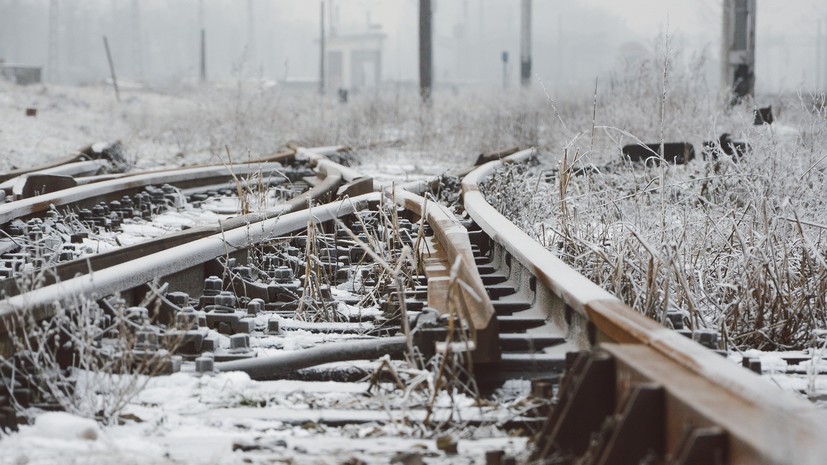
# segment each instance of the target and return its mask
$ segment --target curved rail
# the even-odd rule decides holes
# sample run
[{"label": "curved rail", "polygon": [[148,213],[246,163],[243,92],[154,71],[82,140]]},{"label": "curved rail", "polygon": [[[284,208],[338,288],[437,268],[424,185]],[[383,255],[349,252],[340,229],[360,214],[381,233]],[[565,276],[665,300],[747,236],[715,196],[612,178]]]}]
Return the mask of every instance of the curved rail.
[{"label": "curved rail", "polygon": [[[777,387],[746,369],[737,366],[697,343],[645,317],[568,266],[489,205],[480,191],[479,183],[506,164],[523,162],[534,155],[534,150],[525,150],[499,161],[492,161],[470,173],[461,181],[464,206],[471,218],[493,240],[494,254],[502,262],[509,262],[511,278],[536,288],[533,305],[566,334],[566,339],[582,349],[601,346],[616,359],[615,369],[627,376],[625,380],[618,374],[617,394],[629,396],[632,379],[655,383],[665,389],[665,452],[677,456],[688,440],[679,438],[695,428],[706,426],[721,428],[725,431],[728,443],[725,463],[818,464],[827,456],[827,446],[820,436],[827,426],[824,415],[809,403],[778,391]],[[551,425],[546,433],[556,440],[566,435]],[[556,412],[557,428],[567,412]],[[540,445],[548,451],[553,448],[541,438]],[[575,377],[569,385],[578,386]]]},{"label": "curved rail", "polygon": [[[202,226],[181,231],[132,245],[58,264],[42,275],[41,285],[47,285],[67,280],[78,274],[98,272],[113,265],[126,262],[134,258],[156,253],[199,239],[231,230],[250,226],[255,223],[307,208],[311,204],[317,205],[326,203],[334,199],[341,189],[350,195],[356,195],[344,181],[340,165],[328,162],[318,167],[318,174],[322,180],[305,192],[282,204],[252,213],[227,219],[215,226]],[[0,282],[0,290],[6,296],[16,295],[20,293],[16,279],[8,279]],[[229,176],[225,170],[224,177]]]},{"label": "curved rail", "polygon": [[123,195],[136,192],[150,185],[173,184],[182,188],[213,185],[225,181],[228,177],[253,175],[259,173],[263,176],[277,176],[277,172],[284,167],[281,163],[253,163],[224,166],[209,166],[139,174],[90,184],[77,186],[0,205],[0,224],[4,224],[14,219],[44,212],[53,206],[57,207],[86,201],[97,202],[118,198]]},{"label": "curved rail", "polygon": [[0,173],[0,183],[4,183],[10,180],[30,173],[44,171],[61,172],[63,166],[94,160],[102,160],[115,161],[111,150],[117,151],[120,143],[115,142],[111,144],[100,143],[89,145],[71,154],[53,161],[44,163],[33,167],[18,169]]}]

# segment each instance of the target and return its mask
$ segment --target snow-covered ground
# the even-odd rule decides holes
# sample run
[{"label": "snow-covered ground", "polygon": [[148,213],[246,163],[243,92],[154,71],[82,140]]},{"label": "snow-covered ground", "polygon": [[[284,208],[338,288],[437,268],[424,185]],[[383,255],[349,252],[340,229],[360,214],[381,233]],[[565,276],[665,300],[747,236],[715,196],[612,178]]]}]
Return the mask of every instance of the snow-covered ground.
[{"label": "snow-covered ground", "polygon": [[[287,146],[349,145],[357,147],[354,159],[358,170],[382,180],[408,181],[440,174],[448,169],[467,166],[481,152],[528,144],[544,147],[543,166],[552,168],[567,146],[569,158],[581,153],[581,163],[602,166],[632,134],[645,140],[684,139],[687,124],[694,143],[717,137],[722,126],[744,117],[738,112],[721,116],[703,102],[681,95],[685,108],[668,107],[660,128],[652,124],[652,115],[659,114],[660,90],[651,95],[613,94],[594,111],[580,102],[556,102],[538,92],[493,96],[465,95],[440,97],[432,109],[416,105],[416,95],[361,97],[344,106],[314,95],[296,96],[246,82],[236,88],[206,87],[125,90],[119,103],[109,87],[14,86],[0,80],[0,170],[33,165],[59,157],[93,142],[122,140],[130,163],[137,168],[242,161],[275,152]],[[459,440],[461,460],[436,449],[436,431],[421,427],[425,398],[416,394],[406,397],[390,389],[368,393],[369,383],[305,383],[294,381],[256,382],[237,372],[204,376],[182,373],[151,379],[126,408],[119,424],[105,426],[63,413],[44,414],[15,434],[0,438],[0,463],[352,463],[390,463],[399,453],[419,454],[426,463],[482,463],[485,450],[502,449],[511,454],[525,450],[525,438],[511,438],[496,424],[518,415],[527,407],[518,400],[494,408],[473,406],[473,400],[461,394],[437,403],[483,425],[453,428],[449,433]],[[786,390],[811,393],[820,390],[821,379],[812,386],[807,360],[791,370],[778,353],[746,353],[761,358],[766,371]],[[154,236],[169,229],[214,221],[216,215],[183,211],[166,213],[153,224],[125,230],[122,242]],[[537,195],[537,173],[533,173],[520,204],[543,212],[560,201],[551,194]],[[820,140],[825,128],[817,125],[770,136],[766,144],[783,149],[782,136],[809,143]],[[333,407],[363,421],[360,425],[334,426]],[[797,175],[815,175],[824,159],[814,148],[807,157],[815,168],[800,170]],[[585,197],[595,186],[578,186],[579,178],[568,187],[571,195]],[[589,231],[603,237],[605,231],[622,232],[625,227],[607,228],[605,221],[595,221],[603,230]],[[673,92],[690,92],[692,87],[673,80]],[[724,176],[714,175],[716,189],[730,188]],[[277,350],[299,348],[304,343],[299,337]],[[635,195],[635,186],[620,186],[618,195]],[[657,175],[640,176],[643,190]],[[37,117],[25,117],[26,108],[37,108]],[[808,352],[815,361],[823,366],[819,354]],[[667,230],[683,223],[670,220]],[[783,371],[797,371],[793,376],[779,375]],[[321,336],[302,335],[307,341]]]},{"label": "snow-covered ground", "polygon": [[[162,463],[392,463],[416,463],[417,456],[427,463],[482,463],[487,450],[503,450],[511,456],[525,450],[526,436],[511,437],[504,427],[533,406],[523,398],[482,404],[460,392],[431,399],[428,384],[400,393],[391,386],[356,383],[280,381],[258,382],[241,373],[195,374],[187,363],[185,372],[148,379],[142,389],[119,390],[120,395],[133,396],[115,424],[103,425],[65,412],[32,412],[33,423],[0,440],[0,464],[100,463],[151,464]],[[173,91],[125,90],[117,103],[109,87],[14,86],[0,80],[0,170],[31,166],[61,157],[92,142],[122,140],[129,162],[136,168],[239,161],[279,151],[290,142],[308,146],[324,144],[369,145],[355,152],[358,169],[384,181],[407,181],[439,175],[451,167],[466,166],[487,146],[476,143],[466,152],[452,138],[422,136],[428,128],[398,132],[393,128],[413,124],[403,118],[367,126],[372,118],[378,120],[383,99],[342,107],[329,101],[311,108],[317,97],[280,96],[253,86],[242,95],[222,88],[184,88]],[[219,214],[186,208],[164,213],[149,223],[125,223],[121,233],[87,239],[90,250],[131,243],[179,229],[217,221]],[[254,337],[253,346],[263,355],[293,350],[347,335],[323,335],[292,328],[285,337]],[[449,435],[457,441],[457,455],[438,450],[437,437]],[[427,405],[433,401],[435,410],[430,420],[435,426],[452,417],[446,432],[423,424]],[[359,366],[369,372],[379,364],[363,362]],[[399,136],[419,139],[398,145]],[[409,375],[425,382],[428,372]],[[35,117],[25,116],[26,108],[38,109]],[[220,335],[220,347],[229,346],[228,338]],[[342,419],[355,420],[354,424],[338,426]],[[344,113],[340,121],[333,121],[338,111]]]},{"label": "snow-covered ground", "polygon": [[[459,455],[447,455],[438,449],[435,439],[421,429],[424,408],[413,405],[419,398],[402,399],[389,389],[368,395],[369,383],[356,383],[280,381],[252,382],[246,374],[234,372],[204,376],[182,373],[152,379],[123,412],[121,424],[102,427],[93,421],[64,413],[42,413],[31,426],[22,426],[20,432],[3,438],[0,443],[0,464],[49,464],[56,463],[101,464],[119,463],[128,464],[201,463],[222,464],[251,463],[279,463],[334,464],[355,463],[388,464],[396,456],[416,453],[432,464],[482,463],[486,450],[502,450],[514,455],[525,448],[526,437],[507,437],[496,426],[497,421],[508,420],[508,409],[474,408],[472,399],[458,400],[466,404],[460,409],[467,422],[485,420],[486,424],[452,432],[458,443]],[[332,426],[338,419],[357,420],[353,425]],[[451,402],[446,396],[437,405]]]}]

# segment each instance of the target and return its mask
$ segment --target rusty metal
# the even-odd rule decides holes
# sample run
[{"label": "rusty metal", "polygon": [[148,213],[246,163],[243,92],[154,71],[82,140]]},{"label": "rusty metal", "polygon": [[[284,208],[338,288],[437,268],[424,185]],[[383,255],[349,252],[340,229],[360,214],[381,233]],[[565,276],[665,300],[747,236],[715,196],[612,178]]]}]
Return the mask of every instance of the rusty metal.
[{"label": "rusty metal", "polygon": [[112,161],[113,157],[117,157],[112,153],[120,149],[120,142],[115,142],[102,147],[94,144],[85,147],[76,152],[56,160],[39,165],[27,168],[22,168],[0,173],[0,182],[5,182],[16,177],[33,172],[56,168],[67,164],[92,160],[107,160]]},{"label": "rusty metal", "polygon": [[[545,458],[580,457],[587,453],[584,444],[605,420],[615,426],[601,432],[605,437],[599,450],[591,450],[593,463],[612,463],[620,457],[630,458],[625,463],[639,463],[636,459],[651,452],[679,463],[711,463],[734,464],[761,463],[822,463],[827,454],[827,446],[818,436],[827,426],[827,418],[811,404],[779,391],[776,386],[752,372],[736,365],[692,340],[643,316],[569,267],[488,205],[479,189],[479,183],[503,165],[522,162],[534,155],[527,149],[501,161],[493,161],[470,173],[461,181],[465,211],[486,235],[482,238],[496,268],[504,268],[511,282],[526,283],[531,295],[531,311],[545,315],[546,325],[538,330],[563,335],[572,350],[600,349],[587,361],[578,361],[568,374],[561,390],[561,402],[554,410],[538,443],[537,454]],[[606,359],[611,360],[617,375],[611,384],[583,382],[589,375],[588,366]],[[664,437],[662,441],[643,424],[651,420],[650,409],[662,412],[665,416]],[[635,438],[642,434],[653,436],[648,444],[639,444]],[[607,397],[616,397],[609,412],[603,403]]]},{"label": "rusty metal", "polygon": [[[0,316],[6,324],[16,312],[33,312],[39,319],[49,315],[55,302],[120,293],[125,300],[140,301],[148,282],[159,278],[176,290],[163,298],[158,315],[187,338],[187,354],[200,371],[243,369],[258,378],[293,376],[298,369],[336,359],[374,357],[385,350],[402,351],[414,342],[424,354],[433,354],[447,333],[436,323],[440,315],[462,313],[476,334],[471,354],[481,376],[531,377],[535,397],[549,394],[564,365],[569,366],[560,384],[558,404],[547,412],[548,418],[533,451],[536,459],[566,463],[675,463],[679,464],[818,463],[827,455],[827,446],[817,435],[827,427],[824,417],[808,404],[783,394],[753,373],[730,362],[692,340],[645,317],[567,266],[488,205],[479,189],[479,182],[504,165],[530,160],[536,153],[530,149],[484,164],[462,180],[463,204],[472,221],[461,220],[449,209],[403,188],[387,186],[324,158],[339,147],[317,149],[296,148],[296,158],[314,164],[321,180],[313,188],[317,191],[276,210],[233,219],[217,228],[186,232],[91,259],[93,273],[70,278],[80,265],[60,269],[60,279],[34,291],[9,297],[0,303]],[[379,307],[386,314],[409,297],[422,330],[411,340],[379,338],[353,347],[350,355],[337,353],[336,347],[267,360],[253,360],[247,333],[253,329],[252,317],[262,312],[266,302],[269,312],[294,311],[296,305],[278,300],[273,288],[246,280],[251,268],[227,264],[261,242],[306,230],[309,221],[318,222],[328,233],[334,221],[380,205],[396,206],[402,230],[422,221],[419,241],[408,235],[406,240],[417,255],[428,285],[390,291]],[[320,250],[316,258],[331,276],[331,286],[340,282],[336,257],[362,262],[366,253],[333,248]],[[296,293],[299,282],[289,267],[273,269],[280,277],[274,287]],[[230,337],[230,349],[218,349],[216,338],[206,336],[208,325]],[[265,334],[275,334],[291,328],[277,319],[267,322]],[[335,201],[300,211],[309,197]],[[202,310],[204,320],[184,307],[203,290],[201,297],[191,301]],[[140,334],[141,343],[150,348],[156,336],[149,332]],[[236,295],[222,291],[222,283],[244,289]],[[123,177],[90,183],[88,187],[133,179]],[[414,191],[427,188],[427,182],[406,186]],[[292,248],[304,247],[309,238],[298,238]],[[331,299],[329,288],[320,290],[320,299]],[[244,297],[246,308],[237,309],[236,300]],[[216,277],[230,268],[234,277]],[[200,356],[204,350],[214,351],[213,358]],[[347,322],[335,327],[348,332]],[[490,461],[502,460],[499,454],[492,454]],[[12,347],[5,341],[2,354]]]},{"label": "rusty metal", "polygon": [[183,169],[158,173],[141,174],[84,185],[23,199],[0,206],[0,224],[5,224],[14,219],[21,218],[44,212],[53,207],[59,207],[71,204],[81,206],[103,201],[116,200],[125,195],[132,195],[150,185],[174,184],[180,188],[209,185],[224,182],[233,176],[246,176],[261,172],[265,175],[271,175],[282,168],[282,164],[254,164],[233,165],[229,167],[218,166]]}]

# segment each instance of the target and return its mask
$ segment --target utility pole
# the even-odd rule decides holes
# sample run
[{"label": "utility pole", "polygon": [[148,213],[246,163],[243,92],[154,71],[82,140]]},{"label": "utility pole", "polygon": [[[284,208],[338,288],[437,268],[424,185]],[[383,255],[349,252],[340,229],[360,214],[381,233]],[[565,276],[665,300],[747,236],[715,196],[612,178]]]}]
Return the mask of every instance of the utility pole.
[{"label": "utility pole", "polygon": [[419,0],[419,67],[420,89],[421,97],[424,103],[428,103],[431,99],[433,79],[432,44],[432,15],[431,0]]},{"label": "utility pole", "polygon": [[507,90],[508,86],[508,63],[509,55],[507,51],[503,51],[501,54],[502,66],[502,82],[503,90]]},{"label": "utility pole", "polygon": [[49,14],[48,59],[47,65],[49,80],[55,84],[59,79],[58,65],[59,57],[59,11],[58,0],[50,0],[49,5]]},{"label": "utility pole", "polygon": [[207,79],[206,60],[206,41],[205,30],[203,27],[200,31],[200,80],[203,84]]},{"label": "utility pole", "polygon": [[200,71],[200,80],[203,84],[207,80],[206,61],[206,52],[205,13],[203,0],[198,0],[198,25],[200,32],[200,61],[199,65]]},{"label": "utility pole", "polygon": [[531,47],[532,43],[531,38],[531,30],[532,14],[531,10],[532,4],[532,0],[522,0],[521,29],[521,46],[520,50],[521,68],[521,85],[524,87],[529,87],[531,82],[531,70],[532,64]]},{"label": "utility pole", "polygon": [[319,78],[319,93],[324,96],[325,90],[325,49],[325,2],[321,0],[320,5],[320,44],[319,71],[320,73]]},{"label": "utility pole", "polygon": [[823,83],[821,76],[822,70],[822,63],[821,65],[822,57],[822,21],[820,18],[817,22],[816,49],[816,62],[815,85],[815,90],[818,91],[820,90]]},{"label": "utility pole", "polygon": [[723,0],[722,29],[722,86],[732,92],[732,104],[736,103],[746,96],[754,96],[755,72],[755,40],[756,0]]}]

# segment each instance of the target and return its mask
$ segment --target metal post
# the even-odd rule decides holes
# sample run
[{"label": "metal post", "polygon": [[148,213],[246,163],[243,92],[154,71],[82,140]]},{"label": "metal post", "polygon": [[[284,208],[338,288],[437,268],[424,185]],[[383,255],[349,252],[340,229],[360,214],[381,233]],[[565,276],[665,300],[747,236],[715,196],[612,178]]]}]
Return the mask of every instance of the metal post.
[{"label": "metal post", "polygon": [[103,41],[109,65],[112,81],[116,96],[116,101],[120,102],[119,88],[118,88],[114,64],[112,58],[108,41],[107,37],[103,35]]},{"label": "metal post", "polygon": [[531,80],[531,68],[532,64],[531,49],[531,4],[531,0],[522,0],[521,31],[521,47],[520,51],[521,55],[521,84],[524,88],[530,86]]},{"label": "metal post", "polygon": [[[822,58],[821,63],[822,67],[821,72],[821,80],[820,85],[822,90],[827,91],[827,48],[824,46],[827,45],[827,35],[822,27],[821,32],[819,39],[819,43],[821,48],[821,54]],[[820,20],[820,24],[824,22],[824,19]]]},{"label": "metal post", "polygon": [[325,20],[325,2],[321,0],[320,5],[320,43],[319,70],[320,74],[319,77],[319,93],[324,96],[325,90],[325,82],[326,78],[325,71]]},{"label": "metal post", "polygon": [[206,35],[205,31],[206,29],[204,4],[203,0],[198,0],[198,12],[197,10],[198,18],[198,28],[200,31],[200,42],[199,46],[200,50],[200,64],[199,62],[200,77],[201,83],[206,82],[207,78],[206,61]]},{"label": "metal post", "polygon": [[732,92],[732,103],[736,103],[746,96],[754,96],[755,70],[755,32],[756,4],[755,0],[724,0],[723,7],[722,35],[723,39],[722,50],[722,83],[724,88]]},{"label": "metal post", "polygon": [[206,82],[207,78],[206,61],[206,44],[205,29],[202,28],[200,32],[200,78],[201,82]]},{"label": "metal post", "polygon": [[432,94],[433,74],[432,51],[432,15],[431,0],[419,0],[419,66],[420,92],[423,102],[429,102]]},{"label": "metal post", "polygon": [[821,61],[822,59],[822,21],[819,19],[817,22],[816,47],[816,61],[815,84],[815,90],[818,91],[821,89],[822,81],[821,77],[822,69]]},{"label": "metal post", "polygon": [[509,55],[507,51],[503,51],[501,55],[503,66],[502,80],[503,90],[506,90],[508,86],[507,73],[508,75],[508,59]]}]

